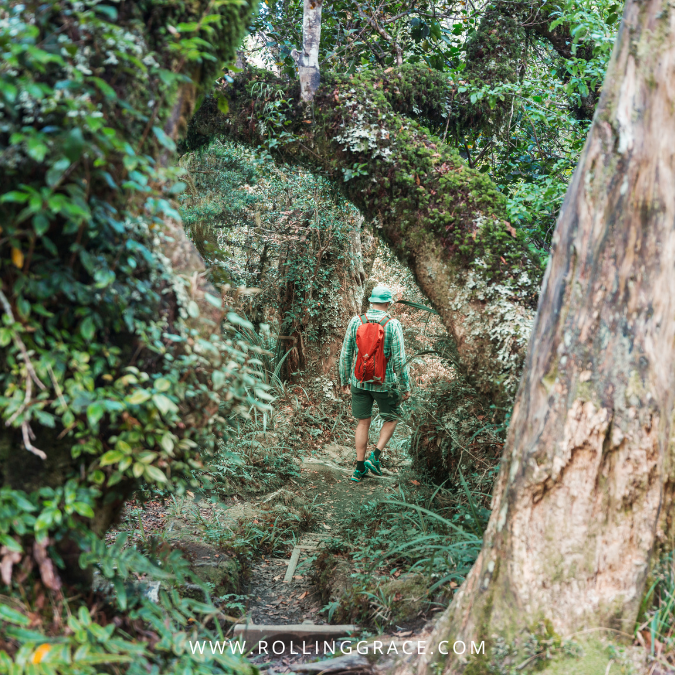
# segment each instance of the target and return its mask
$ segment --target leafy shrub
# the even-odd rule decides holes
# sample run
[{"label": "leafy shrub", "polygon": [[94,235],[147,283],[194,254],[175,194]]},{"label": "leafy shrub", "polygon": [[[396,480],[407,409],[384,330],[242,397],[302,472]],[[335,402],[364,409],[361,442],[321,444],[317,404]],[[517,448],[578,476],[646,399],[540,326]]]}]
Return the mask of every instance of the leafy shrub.
[{"label": "leafy shrub", "polygon": [[[203,267],[185,239],[172,199],[183,189],[179,169],[169,167],[176,138],[203,85],[212,82],[224,59],[231,59],[252,7],[230,0],[184,4],[150,0],[109,6],[96,0],[69,2],[4,3],[0,9],[0,222],[0,416],[0,554],[4,592],[0,606],[0,671],[94,673],[102,663],[118,664],[129,672],[226,672],[241,666],[231,655],[192,658],[186,640],[206,631],[207,622],[218,632],[217,608],[181,598],[170,588],[187,574],[176,557],[153,561],[118,549],[108,550],[99,539],[139,481],[176,487],[201,465],[199,454],[214,447],[216,436],[226,434],[232,418],[264,405],[267,396],[255,362],[260,349],[247,343],[236,331],[248,322],[222,307],[221,297],[199,277]],[[98,614],[83,599],[67,600],[61,586],[75,582],[88,585],[94,564],[117,590],[112,606],[99,597]],[[167,583],[157,602],[126,600],[125,581],[135,568]]]}]

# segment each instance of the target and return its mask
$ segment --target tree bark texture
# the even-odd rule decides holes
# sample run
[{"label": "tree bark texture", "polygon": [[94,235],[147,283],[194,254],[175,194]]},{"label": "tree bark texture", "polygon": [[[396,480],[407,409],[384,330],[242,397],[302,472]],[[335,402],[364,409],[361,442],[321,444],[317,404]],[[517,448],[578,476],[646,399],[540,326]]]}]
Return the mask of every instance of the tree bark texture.
[{"label": "tree bark texture", "polygon": [[301,91],[301,98],[306,104],[311,102],[320,83],[319,52],[321,29],[322,0],[304,0],[303,17],[303,43],[301,52],[293,50],[292,55],[297,62]]},{"label": "tree bark texture", "polygon": [[265,107],[279,96],[289,101],[281,155],[284,160],[310,163],[334,178],[367,219],[379,217],[383,233],[399,256],[411,266],[419,285],[441,315],[457,345],[461,366],[477,391],[491,401],[508,404],[515,394],[530,331],[542,270],[521,236],[505,219],[504,198],[487,176],[469,169],[457,153],[414,120],[440,118],[448,87],[442,75],[424,67],[403,66],[388,73],[364,73],[351,76],[326,75],[314,99],[314,122],[307,123],[297,84],[289,84],[264,71],[246,71],[228,90],[230,114],[222,115],[213,99],[207,99],[192,120],[188,133],[188,146],[196,147],[214,135],[225,134],[245,142],[258,144],[270,130]]},{"label": "tree bark texture", "polygon": [[[545,621],[562,637],[586,628],[608,627],[631,633],[636,618],[653,550],[660,538],[672,497],[672,425],[675,384],[675,119],[675,14],[665,0],[629,1],[589,138],[560,214],[523,377],[516,402],[482,553],[452,604],[436,626],[433,640],[490,640],[495,634],[513,638],[520,629]],[[449,655],[444,672],[461,672],[466,663]],[[439,653],[423,657],[418,672],[429,672]]]}]

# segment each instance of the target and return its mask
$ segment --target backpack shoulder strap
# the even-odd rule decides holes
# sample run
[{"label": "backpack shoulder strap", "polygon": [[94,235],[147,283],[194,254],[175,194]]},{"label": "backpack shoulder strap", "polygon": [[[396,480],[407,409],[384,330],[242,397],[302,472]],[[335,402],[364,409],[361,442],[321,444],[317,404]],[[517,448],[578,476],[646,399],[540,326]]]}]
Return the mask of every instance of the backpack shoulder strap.
[{"label": "backpack shoulder strap", "polygon": [[362,323],[363,324],[364,324],[368,323],[367,316],[364,314],[359,317]]},{"label": "backpack shoulder strap", "polygon": [[388,316],[383,317],[378,323],[384,328],[391,319],[391,317],[387,315]]}]

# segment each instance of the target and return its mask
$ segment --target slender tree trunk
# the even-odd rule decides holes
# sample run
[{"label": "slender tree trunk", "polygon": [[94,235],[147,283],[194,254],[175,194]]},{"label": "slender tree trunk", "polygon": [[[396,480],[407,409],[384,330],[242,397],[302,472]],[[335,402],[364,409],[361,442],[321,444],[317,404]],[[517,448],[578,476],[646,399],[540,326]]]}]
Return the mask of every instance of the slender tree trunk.
[{"label": "slender tree trunk", "polygon": [[301,88],[301,98],[306,103],[311,102],[320,83],[319,56],[319,49],[321,30],[322,0],[304,0],[303,19],[303,43],[301,52],[293,50],[292,55],[298,65],[299,77]]},{"label": "slender tree trunk", "polygon": [[[631,1],[628,5],[587,144],[563,205],[554,239],[554,251],[545,279],[523,378],[520,385],[482,553],[448,611],[437,624],[429,655],[422,660],[419,672],[433,672],[440,640],[490,641],[495,634],[514,640],[518,631],[544,621],[561,637],[591,627],[609,627],[630,633],[636,619],[653,550],[661,534],[659,525],[667,516],[661,508],[672,499],[673,454],[670,442],[675,382],[675,15],[665,0]],[[445,672],[461,672],[467,659],[451,656],[444,665]]]}]

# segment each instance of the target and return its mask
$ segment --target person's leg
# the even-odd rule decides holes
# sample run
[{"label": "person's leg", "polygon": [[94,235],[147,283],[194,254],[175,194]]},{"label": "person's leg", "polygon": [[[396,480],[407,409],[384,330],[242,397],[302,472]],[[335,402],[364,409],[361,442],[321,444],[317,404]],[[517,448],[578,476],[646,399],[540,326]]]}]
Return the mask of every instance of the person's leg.
[{"label": "person's leg", "polygon": [[357,462],[364,462],[369,435],[369,430],[372,418],[368,418],[366,419],[359,419],[356,429],[355,438],[356,452]]},{"label": "person's leg", "polygon": [[377,392],[374,397],[378,404],[380,414],[384,421],[380,432],[378,441],[375,449],[368,459],[365,460],[365,466],[370,470],[377,475],[382,475],[380,461],[380,457],[382,452],[391,438],[394,432],[401,415],[401,410],[400,406],[401,398],[397,392]]},{"label": "person's leg", "polygon": [[381,453],[391,438],[399,421],[397,420],[391,420],[383,422],[376,448],[376,459],[379,459],[379,453]]},{"label": "person's leg", "polygon": [[358,482],[368,471],[364,463],[365,456],[368,439],[372,413],[373,398],[371,392],[357,388],[352,386],[351,390],[352,396],[352,412],[354,416],[358,421],[355,433],[355,443],[357,459],[357,465],[352,480]]}]

